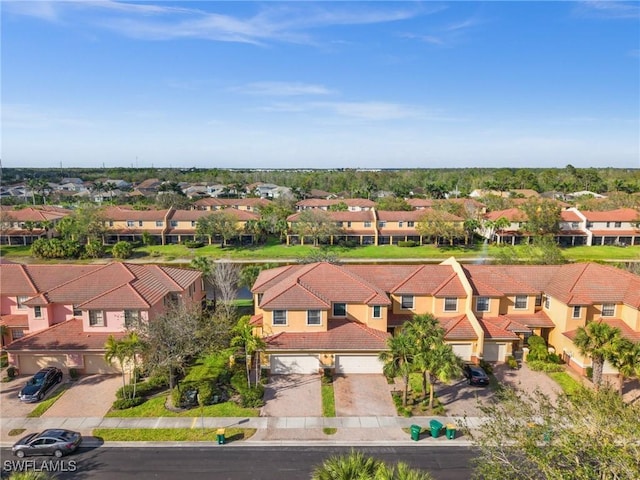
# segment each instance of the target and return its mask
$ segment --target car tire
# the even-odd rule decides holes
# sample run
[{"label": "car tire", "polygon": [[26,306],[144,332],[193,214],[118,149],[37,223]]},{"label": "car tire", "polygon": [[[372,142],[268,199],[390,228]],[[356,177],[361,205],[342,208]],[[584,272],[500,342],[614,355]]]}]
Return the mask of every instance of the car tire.
[{"label": "car tire", "polygon": [[57,378],[57,383],[60,383],[61,382],[63,378],[62,375],[59,375]]},{"label": "car tire", "polygon": [[63,452],[61,450],[57,449],[54,452],[54,456],[57,458],[61,458],[63,456]]},{"label": "car tire", "polygon": [[17,450],[15,453],[15,455],[19,458],[23,458],[25,456],[25,452],[22,450]]}]

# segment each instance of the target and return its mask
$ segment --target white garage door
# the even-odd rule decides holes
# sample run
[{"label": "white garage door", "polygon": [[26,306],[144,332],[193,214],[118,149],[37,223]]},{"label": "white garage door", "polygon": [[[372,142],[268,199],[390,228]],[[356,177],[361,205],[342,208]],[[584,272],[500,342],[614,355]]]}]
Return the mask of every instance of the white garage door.
[{"label": "white garage door", "polygon": [[375,373],[382,373],[383,369],[383,364],[378,359],[377,355],[336,355],[335,360],[335,368],[336,372],[341,374],[350,373],[370,374]]},{"label": "white garage door", "polygon": [[19,355],[18,362],[19,374],[34,374],[44,367],[53,366],[60,368],[64,371],[66,371],[67,355]]},{"label": "white garage door", "polygon": [[307,374],[318,373],[319,367],[319,361],[317,356],[313,355],[272,355],[270,357],[271,374]]},{"label": "white garage door", "polygon": [[471,344],[451,344],[454,353],[467,362],[471,360],[472,348]]},{"label": "white garage door", "polygon": [[506,348],[506,344],[502,343],[485,343],[484,348],[483,357],[485,361],[494,362],[502,362],[505,360]]}]

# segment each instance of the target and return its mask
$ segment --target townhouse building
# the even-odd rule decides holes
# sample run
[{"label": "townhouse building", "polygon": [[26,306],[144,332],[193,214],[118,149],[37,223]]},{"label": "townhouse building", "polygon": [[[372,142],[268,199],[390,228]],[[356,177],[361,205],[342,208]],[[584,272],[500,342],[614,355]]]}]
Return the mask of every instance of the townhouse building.
[{"label": "townhouse building", "polygon": [[63,218],[71,214],[72,210],[51,206],[29,207],[19,209],[15,209],[10,207],[0,206],[0,245],[20,245],[24,246],[31,245],[36,239],[45,237],[54,233],[55,225]]},{"label": "townhouse building", "polygon": [[195,270],[149,265],[138,265],[114,262],[106,265],[36,265],[0,264],[0,277],[2,281],[2,290],[0,294],[0,323],[5,327],[3,340],[10,364],[16,366],[21,374],[31,374],[46,366],[57,366],[65,371],[73,367],[81,373],[113,373],[118,368],[104,361],[104,345],[110,335],[119,338],[123,337],[128,326],[135,321],[151,322],[173,305],[182,304],[186,306],[201,305],[205,295],[201,273]]},{"label": "townhouse building", "polygon": [[[578,328],[594,321],[606,322],[620,329],[622,335],[633,341],[640,341],[640,277],[612,267],[589,263],[551,266],[521,266],[463,265],[451,258],[437,265],[336,265],[325,263],[286,266],[262,271],[252,288],[255,310],[251,322],[255,334],[263,338],[266,346],[260,361],[273,373],[310,373],[325,369],[341,373],[379,373],[383,370],[377,355],[386,348],[386,340],[416,314],[433,314],[445,330],[445,340],[464,361],[474,362],[484,360],[501,362],[511,355],[525,352],[528,338],[534,334],[541,336],[575,370],[584,374],[591,360],[579,354],[572,341]],[[609,365],[605,373],[616,374]]]}]

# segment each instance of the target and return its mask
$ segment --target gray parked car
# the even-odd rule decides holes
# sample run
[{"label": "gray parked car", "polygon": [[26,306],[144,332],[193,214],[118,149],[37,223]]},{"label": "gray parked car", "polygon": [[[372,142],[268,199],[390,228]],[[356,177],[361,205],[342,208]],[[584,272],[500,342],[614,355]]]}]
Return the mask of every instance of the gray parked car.
[{"label": "gray parked car", "polygon": [[13,454],[20,458],[27,456],[42,455],[53,455],[59,458],[76,450],[82,441],[82,437],[80,433],[63,429],[49,429],[39,433],[30,434],[22,438],[12,446],[12,450]]}]

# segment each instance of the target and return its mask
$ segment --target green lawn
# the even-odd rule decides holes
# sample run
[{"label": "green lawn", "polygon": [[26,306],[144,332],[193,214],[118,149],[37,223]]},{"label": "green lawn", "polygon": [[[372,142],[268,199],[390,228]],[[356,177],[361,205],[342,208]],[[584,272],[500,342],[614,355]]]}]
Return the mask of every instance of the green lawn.
[{"label": "green lawn", "polygon": [[256,417],[259,413],[258,409],[246,408],[241,407],[233,402],[225,402],[212,405],[208,405],[201,408],[197,407],[181,412],[172,412],[164,407],[166,401],[167,395],[162,395],[150,399],[138,406],[122,410],[112,410],[107,413],[106,417],[198,417],[202,416],[207,417]]},{"label": "green lawn", "polygon": [[[217,436],[217,429],[187,428],[160,428],[158,429],[96,429],[92,431],[93,436],[100,438],[105,441],[203,441],[216,442]],[[255,429],[225,428],[225,438],[227,442],[242,440],[246,440],[255,434]]]},{"label": "green lawn", "polygon": [[323,414],[324,417],[336,417],[335,406],[335,400],[333,384],[331,383],[321,385],[322,404]]},{"label": "green lawn", "polygon": [[[136,247],[132,261],[143,259],[161,263],[176,260],[186,263],[198,256],[208,256],[212,258],[228,258],[236,260],[257,261],[272,260],[294,260],[306,257],[319,250],[343,259],[386,259],[390,260],[421,259],[443,259],[453,256],[466,259],[491,258],[503,247],[493,245],[486,247],[479,245],[468,247],[458,247],[426,245],[414,247],[399,247],[394,245],[349,247],[335,246],[316,247],[309,245],[286,246],[271,238],[265,245],[221,248],[220,245],[208,245],[195,249],[190,249],[183,245],[160,245]],[[640,260],[640,246],[628,247],[605,246],[585,247],[581,246],[562,249],[563,254],[569,261]],[[4,257],[15,259],[28,258],[33,261],[30,255],[30,247],[17,246],[7,247],[3,246],[0,253]],[[515,245],[516,252],[524,247]]]},{"label": "green lawn", "polygon": [[561,387],[564,393],[568,395],[572,395],[581,389],[584,388],[580,382],[575,379],[569,374],[565,372],[552,372],[547,374]]}]

